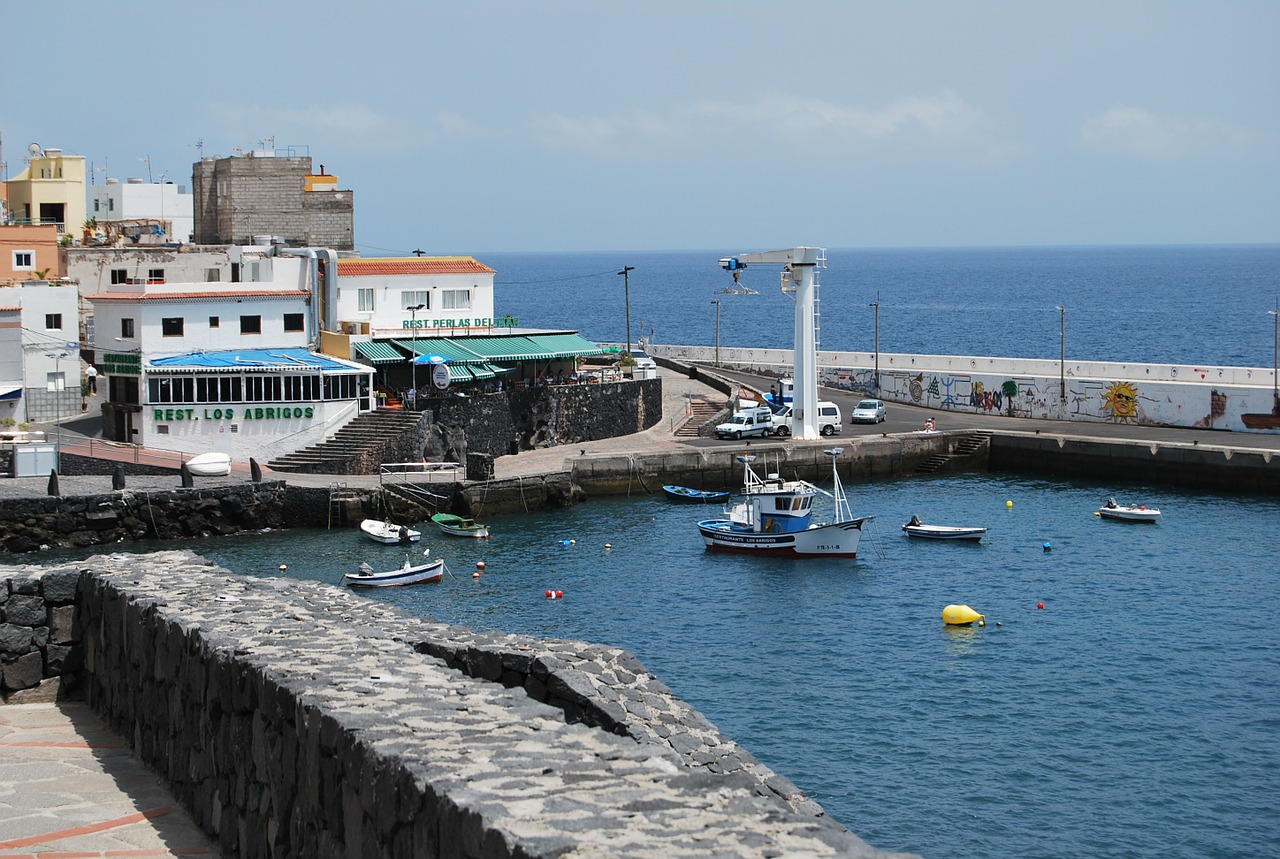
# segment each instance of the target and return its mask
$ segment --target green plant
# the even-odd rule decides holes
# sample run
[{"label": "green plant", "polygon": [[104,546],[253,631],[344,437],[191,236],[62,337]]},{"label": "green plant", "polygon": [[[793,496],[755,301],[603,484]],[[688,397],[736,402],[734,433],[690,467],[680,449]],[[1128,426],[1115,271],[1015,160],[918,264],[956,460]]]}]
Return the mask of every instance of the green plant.
[{"label": "green plant", "polygon": [[0,418],[0,427],[4,427],[7,428],[15,426],[16,422],[15,418],[9,417]]}]

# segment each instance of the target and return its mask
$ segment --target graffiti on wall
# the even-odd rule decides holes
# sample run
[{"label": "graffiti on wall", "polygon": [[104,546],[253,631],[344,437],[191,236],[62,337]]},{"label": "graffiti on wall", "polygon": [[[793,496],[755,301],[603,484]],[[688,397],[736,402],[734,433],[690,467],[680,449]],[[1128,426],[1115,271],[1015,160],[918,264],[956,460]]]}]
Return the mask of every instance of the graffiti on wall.
[{"label": "graffiti on wall", "polygon": [[1103,388],[1101,405],[1103,414],[1107,416],[1112,422],[1123,424],[1136,424],[1138,416],[1138,388],[1136,384],[1126,381],[1116,381],[1108,384]]}]

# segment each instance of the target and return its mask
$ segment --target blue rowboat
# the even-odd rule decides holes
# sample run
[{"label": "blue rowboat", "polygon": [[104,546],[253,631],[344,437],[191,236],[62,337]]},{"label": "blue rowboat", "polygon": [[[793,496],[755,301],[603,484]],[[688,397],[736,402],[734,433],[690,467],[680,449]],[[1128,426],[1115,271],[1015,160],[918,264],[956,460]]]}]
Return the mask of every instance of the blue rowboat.
[{"label": "blue rowboat", "polygon": [[675,485],[664,485],[662,489],[668,498],[674,500],[682,502],[699,502],[703,503],[722,502],[728,499],[730,495],[729,491],[717,490],[701,490]]}]

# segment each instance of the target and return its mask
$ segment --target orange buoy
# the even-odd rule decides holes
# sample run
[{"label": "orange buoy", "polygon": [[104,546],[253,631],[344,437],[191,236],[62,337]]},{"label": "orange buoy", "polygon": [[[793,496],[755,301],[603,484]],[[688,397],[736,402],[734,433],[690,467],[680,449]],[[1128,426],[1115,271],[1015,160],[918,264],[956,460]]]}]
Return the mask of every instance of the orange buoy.
[{"label": "orange buoy", "polygon": [[476,568],[481,570],[485,569],[485,561],[477,561],[476,564]]}]

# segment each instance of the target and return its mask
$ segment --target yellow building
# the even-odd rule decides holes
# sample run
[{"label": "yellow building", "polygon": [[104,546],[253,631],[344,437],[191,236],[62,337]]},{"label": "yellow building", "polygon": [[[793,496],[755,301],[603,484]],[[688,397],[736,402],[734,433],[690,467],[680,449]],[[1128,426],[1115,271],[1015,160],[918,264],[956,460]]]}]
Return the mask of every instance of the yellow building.
[{"label": "yellow building", "polygon": [[60,149],[41,150],[37,144],[30,144],[30,163],[28,169],[8,181],[8,208],[14,224],[56,224],[60,236],[67,235],[78,236],[87,217],[86,196],[86,162],[82,155],[64,155]]}]

